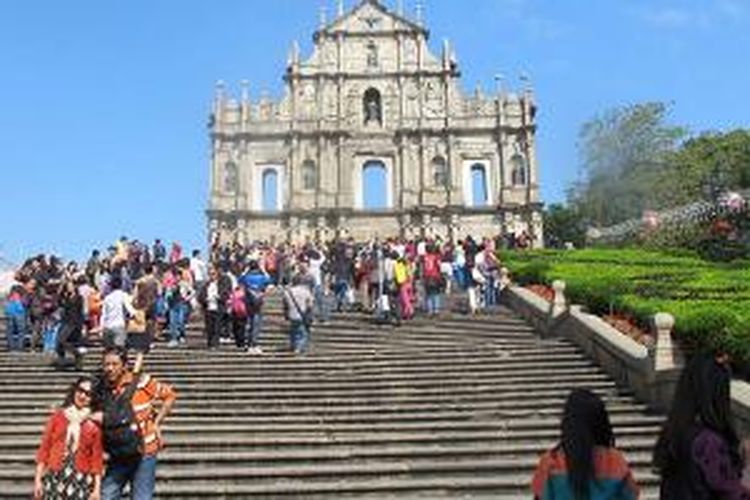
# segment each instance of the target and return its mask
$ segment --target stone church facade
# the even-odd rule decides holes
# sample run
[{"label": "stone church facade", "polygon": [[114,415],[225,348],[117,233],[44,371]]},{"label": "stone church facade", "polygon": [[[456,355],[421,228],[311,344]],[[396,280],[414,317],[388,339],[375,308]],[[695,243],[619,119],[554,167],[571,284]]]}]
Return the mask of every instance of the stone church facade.
[{"label": "stone church facade", "polygon": [[314,51],[305,61],[296,43],[291,48],[285,76],[285,96],[278,102],[265,97],[252,101],[245,81],[237,99],[229,96],[222,83],[218,84],[210,126],[212,149],[208,218],[210,237],[224,240],[292,242],[350,236],[358,240],[396,236],[411,238],[427,235],[454,239],[528,231],[536,246],[541,246],[543,230],[536,155],[536,103],[529,87],[517,95],[500,89],[492,95],[462,93],[458,62],[447,40],[439,57],[428,50],[429,34],[419,18],[414,21],[388,9],[377,0],[362,0],[347,13],[341,6],[335,20],[322,23],[314,35]]}]

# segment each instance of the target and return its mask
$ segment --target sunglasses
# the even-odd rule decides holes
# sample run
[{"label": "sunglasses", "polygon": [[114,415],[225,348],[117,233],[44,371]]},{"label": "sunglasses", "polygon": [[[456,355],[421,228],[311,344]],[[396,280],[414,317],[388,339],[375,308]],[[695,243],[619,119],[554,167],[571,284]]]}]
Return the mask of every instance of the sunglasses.
[{"label": "sunglasses", "polygon": [[76,390],[77,393],[80,393],[86,396],[90,397],[91,395],[91,390],[88,390],[81,387],[77,387]]}]

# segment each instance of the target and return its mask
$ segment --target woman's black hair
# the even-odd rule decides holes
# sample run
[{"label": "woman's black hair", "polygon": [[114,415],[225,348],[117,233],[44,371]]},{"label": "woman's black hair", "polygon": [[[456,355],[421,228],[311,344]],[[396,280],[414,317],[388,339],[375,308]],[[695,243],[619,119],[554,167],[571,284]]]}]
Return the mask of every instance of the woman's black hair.
[{"label": "woman's black hair", "polygon": [[674,475],[687,464],[691,463],[691,445],[696,432],[703,426],[719,434],[726,440],[734,466],[741,467],[742,460],[739,454],[739,440],[731,422],[730,393],[731,374],[728,368],[716,360],[713,354],[707,352],[697,354],[691,359],[683,371],[677,385],[668,417],[664,423],[654,449],[653,461],[656,468],[662,476]]},{"label": "woman's black hair", "polygon": [[74,404],[74,400],[75,394],[80,385],[86,382],[89,382],[91,387],[90,391],[91,399],[90,406],[93,411],[98,405],[98,401],[94,397],[95,381],[93,377],[87,376],[81,376],[68,387],[63,402],[60,407],[64,409]]},{"label": "woman's black hair", "polygon": [[561,424],[561,446],[564,452],[569,473],[569,479],[570,485],[576,499],[589,499],[589,482],[595,477],[594,456],[594,450],[595,446],[608,447],[615,447],[615,440],[607,411],[603,402],[597,395],[587,389],[575,389],[569,394],[564,407],[564,412]]}]

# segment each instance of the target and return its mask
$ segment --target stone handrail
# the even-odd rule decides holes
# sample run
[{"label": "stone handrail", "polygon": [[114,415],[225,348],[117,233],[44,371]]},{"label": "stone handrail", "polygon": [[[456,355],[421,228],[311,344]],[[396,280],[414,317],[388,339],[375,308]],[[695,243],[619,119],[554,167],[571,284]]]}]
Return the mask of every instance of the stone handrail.
[{"label": "stone handrail", "polygon": [[[674,318],[668,313],[658,313],[654,317],[655,342],[651,345],[644,345],[623,334],[597,316],[585,312],[583,306],[568,304],[564,296],[564,282],[555,285],[555,300],[550,303],[529,290],[512,284],[505,286],[502,295],[502,301],[532,324],[543,338],[562,337],[569,339],[581,349],[620,385],[631,389],[637,397],[658,411],[666,411],[669,407],[684,361],[683,354],[671,338],[671,331],[674,325]],[[750,383],[734,380],[731,386],[732,409],[737,429],[742,435],[750,435]]]}]

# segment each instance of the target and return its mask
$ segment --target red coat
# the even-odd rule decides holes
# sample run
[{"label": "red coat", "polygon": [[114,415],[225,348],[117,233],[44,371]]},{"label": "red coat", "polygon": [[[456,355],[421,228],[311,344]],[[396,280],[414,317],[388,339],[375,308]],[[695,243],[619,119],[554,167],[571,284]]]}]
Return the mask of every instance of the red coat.
[{"label": "red coat", "polygon": [[[68,421],[62,409],[58,409],[49,417],[36,457],[37,463],[42,463],[49,469],[55,472],[61,471],[66,453],[66,438]],[[103,470],[103,438],[101,428],[97,423],[91,420],[82,422],[78,447],[75,453],[75,466],[77,471],[87,474],[101,475]]]}]

